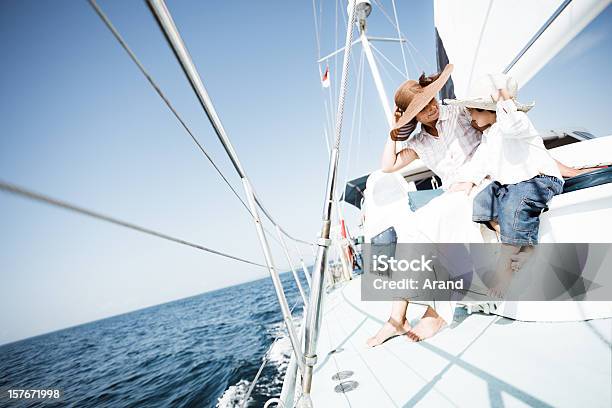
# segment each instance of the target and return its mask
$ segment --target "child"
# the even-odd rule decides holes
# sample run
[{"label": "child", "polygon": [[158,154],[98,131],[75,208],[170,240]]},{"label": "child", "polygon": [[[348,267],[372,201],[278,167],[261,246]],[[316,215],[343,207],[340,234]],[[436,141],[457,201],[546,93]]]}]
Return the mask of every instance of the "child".
[{"label": "child", "polygon": [[556,162],[547,151],[541,138],[525,113],[534,105],[523,105],[515,101],[517,85],[511,77],[504,75],[488,75],[475,85],[475,97],[462,100],[447,100],[446,103],[467,107],[477,127],[486,127],[483,133],[482,141],[470,162],[460,169],[459,182],[452,186],[450,191],[469,191],[486,177],[490,177],[492,182],[475,196],[473,207],[473,221],[491,226],[497,233],[502,245],[501,255],[498,264],[498,282],[489,293],[495,296],[502,296],[512,276],[511,257],[522,251],[529,252],[538,241],[539,215],[548,209],[547,205],[554,195],[561,194],[563,187],[563,179]]}]

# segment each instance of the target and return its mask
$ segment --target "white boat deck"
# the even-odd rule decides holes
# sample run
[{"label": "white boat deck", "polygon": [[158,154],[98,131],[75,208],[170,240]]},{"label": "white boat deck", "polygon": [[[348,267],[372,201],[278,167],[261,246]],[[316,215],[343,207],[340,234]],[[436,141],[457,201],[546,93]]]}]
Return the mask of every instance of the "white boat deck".
[{"label": "white boat deck", "polygon": [[[433,338],[420,343],[410,343],[403,337],[396,337],[377,347],[369,349],[365,345],[366,339],[373,334],[388,317],[390,302],[361,302],[360,297],[360,277],[330,291],[326,297],[318,346],[318,359],[313,380],[312,399],[314,407],[541,407],[612,407],[612,319],[562,323],[537,323],[516,321],[492,315],[476,314],[468,315],[463,307],[456,310],[454,324]],[[408,312],[409,320],[414,321],[424,312],[424,305],[411,305]],[[337,380],[338,372],[343,379]]]}]

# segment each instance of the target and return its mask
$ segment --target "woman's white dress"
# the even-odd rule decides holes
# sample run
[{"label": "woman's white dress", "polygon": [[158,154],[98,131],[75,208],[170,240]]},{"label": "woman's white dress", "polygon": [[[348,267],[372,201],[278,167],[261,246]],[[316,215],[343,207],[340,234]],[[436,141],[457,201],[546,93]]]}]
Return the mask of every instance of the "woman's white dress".
[{"label": "woman's white dress", "polygon": [[[396,220],[395,227],[399,243],[473,243],[496,242],[495,234],[482,225],[472,221],[472,212],[473,200],[476,194],[491,182],[487,180],[478,186],[474,187],[469,195],[464,192],[446,192],[432,200],[424,206],[413,212],[411,216]],[[450,324],[453,320],[456,301],[432,301],[428,302],[445,321]],[[396,257],[401,257],[401,253],[397,253]],[[397,248],[401,251],[401,245]]]}]

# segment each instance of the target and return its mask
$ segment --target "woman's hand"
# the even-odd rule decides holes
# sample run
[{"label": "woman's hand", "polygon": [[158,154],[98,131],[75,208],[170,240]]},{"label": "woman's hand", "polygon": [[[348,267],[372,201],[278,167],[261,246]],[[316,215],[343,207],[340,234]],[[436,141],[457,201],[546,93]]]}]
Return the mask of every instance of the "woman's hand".
[{"label": "woman's hand", "polygon": [[464,191],[468,196],[475,185],[471,182],[458,182],[453,184],[452,184],[449,190],[449,192],[455,192]]},{"label": "woman's hand", "polygon": [[409,122],[400,129],[396,129],[392,131],[390,136],[393,141],[403,141],[407,140],[412,133],[416,128],[418,122],[417,122],[416,118]]}]

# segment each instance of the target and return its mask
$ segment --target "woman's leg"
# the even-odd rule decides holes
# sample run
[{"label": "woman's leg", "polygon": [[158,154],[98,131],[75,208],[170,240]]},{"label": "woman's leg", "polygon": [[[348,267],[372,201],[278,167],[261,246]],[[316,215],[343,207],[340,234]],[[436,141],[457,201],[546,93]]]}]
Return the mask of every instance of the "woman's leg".
[{"label": "woman's leg", "polygon": [[[433,244],[440,242],[451,243],[482,242],[479,226],[471,221],[473,196],[481,189],[476,189],[469,197],[463,193],[446,193],[436,198],[419,210],[420,212],[413,229],[422,235],[413,241]],[[415,326],[407,331],[407,338],[411,341],[420,341],[433,336],[446,326],[452,323],[456,302],[450,301],[434,301],[434,307],[428,307],[421,319]]]},{"label": "woman's leg", "polygon": [[367,340],[367,345],[370,347],[378,346],[390,338],[407,333],[411,329],[406,318],[406,313],[409,301],[403,300],[397,300],[392,302],[392,308],[390,316],[387,322],[385,322],[376,335]]}]

